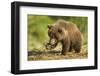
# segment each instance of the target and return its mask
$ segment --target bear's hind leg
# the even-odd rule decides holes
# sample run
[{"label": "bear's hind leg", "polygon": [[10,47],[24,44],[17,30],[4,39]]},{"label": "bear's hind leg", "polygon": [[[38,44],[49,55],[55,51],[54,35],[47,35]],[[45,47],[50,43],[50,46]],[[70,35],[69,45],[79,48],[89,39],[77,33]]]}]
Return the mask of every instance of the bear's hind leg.
[{"label": "bear's hind leg", "polygon": [[81,45],[79,44],[78,44],[74,46],[74,49],[76,53],[80,53],[81,49]]}]

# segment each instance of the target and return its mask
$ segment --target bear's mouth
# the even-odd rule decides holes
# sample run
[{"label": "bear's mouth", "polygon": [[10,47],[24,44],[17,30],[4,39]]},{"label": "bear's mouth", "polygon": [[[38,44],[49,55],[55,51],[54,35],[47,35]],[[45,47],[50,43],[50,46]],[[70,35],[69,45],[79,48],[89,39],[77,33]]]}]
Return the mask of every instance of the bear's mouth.
[{"label": "bear's mouth", "polygon": [[53,38],[54,39],[50,39],[49,43],[47,43],[46,48],[50,50],[51,49],[55,48],[56,44],[57,44],[57,40]]},{"label": "bear's mouth", "polygon": [[53,38],[53,39],[50,40],[50,44],[52,45],[56,44],[57,40]]}]

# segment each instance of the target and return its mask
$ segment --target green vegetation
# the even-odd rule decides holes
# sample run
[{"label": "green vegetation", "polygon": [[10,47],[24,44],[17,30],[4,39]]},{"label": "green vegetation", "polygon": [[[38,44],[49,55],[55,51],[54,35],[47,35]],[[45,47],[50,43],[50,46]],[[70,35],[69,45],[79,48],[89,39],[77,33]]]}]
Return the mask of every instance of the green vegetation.
[{"label": "green vegetation", "polygon": [[88,22],[88,18],[86,17],[82,17],[68,16],[51,16],[37,15],[29,15],[27,16],[28,20],[28,51],[42,51],[40,50],[44,51],[45,45],[44,47],[45,43],[47,43],[49,39],[48,34],[48,27],[47,29],[48,24],[51,24],[55,22],[59,19],[63,19],[67,21],[70,21],[76,24],[77,24],[78,27],[82,33],[83,37],[83,47],[87,48],[87,44],[88,36],[87,34],[88,30],[88,24],[87,26]]}]

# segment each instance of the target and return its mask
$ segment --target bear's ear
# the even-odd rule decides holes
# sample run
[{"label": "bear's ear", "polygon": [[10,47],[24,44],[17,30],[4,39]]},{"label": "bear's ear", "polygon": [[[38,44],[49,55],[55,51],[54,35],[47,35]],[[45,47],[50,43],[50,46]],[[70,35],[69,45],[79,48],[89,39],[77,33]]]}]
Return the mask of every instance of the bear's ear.
[{"label": "bear's ear", "polygon": [[48,24],[48,28],[51,29],[52,25],[50,24]]},{"label": "bear's ear", "polygon": [[58,32],[61,33],[62,33],[62,29],[58,29]]}]

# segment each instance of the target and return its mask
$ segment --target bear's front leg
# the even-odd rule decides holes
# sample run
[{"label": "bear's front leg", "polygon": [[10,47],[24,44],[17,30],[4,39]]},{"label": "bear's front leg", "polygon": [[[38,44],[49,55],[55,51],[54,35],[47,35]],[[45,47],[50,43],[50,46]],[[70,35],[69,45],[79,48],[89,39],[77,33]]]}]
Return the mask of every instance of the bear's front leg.
[{"label": "bear's front leg", "polygon": [[65,55],[66,55],[70,48],[70,41],[68,37],[67,39],[63,40],[62,43],[62,53],[60,54]]}]

